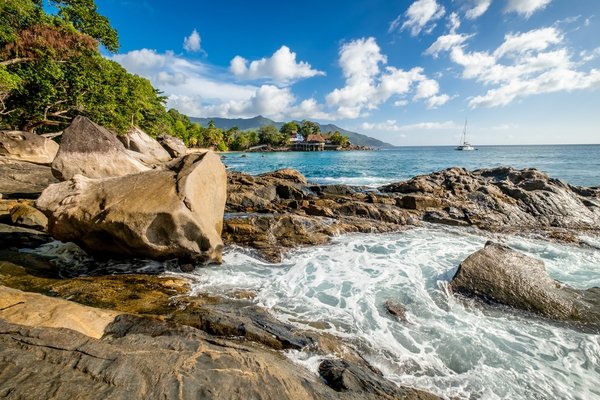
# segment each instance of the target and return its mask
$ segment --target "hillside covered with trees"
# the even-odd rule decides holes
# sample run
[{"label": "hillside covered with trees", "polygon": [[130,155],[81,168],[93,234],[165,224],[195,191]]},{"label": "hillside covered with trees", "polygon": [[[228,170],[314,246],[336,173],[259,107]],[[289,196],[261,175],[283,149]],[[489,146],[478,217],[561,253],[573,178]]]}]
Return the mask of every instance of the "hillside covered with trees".
[{"label": "hillside covered with trees", "polygon": [[[56,12],[48,13],[42,0],[12,0],[0,2],[0,129],[11,129],[42,133],[58,132],[65,128],[76,115],[83,115],[119,134],[124,134],[135,125],[153,136],[165,133],[181,138],[188,147],[209,147],[219,150],[244,150],[259,144],[279,147],[287,145],[294,134],[320,133],[320,125],[311,121],[291,122],[281,126],[265,125],[253,130],[243,130],[234,126],[227,129],[218,128],[213,121],[207,121],[204,127],[175,110],[165,110],[166,98],[146,79],[128,72],[119,64],[102,56],[99,50],[101,46],[108,52],[116,52],[119,48],[119,36],[107,18],[99,14],[93,0],[50,0],[48,5]],[[332,144],[347,145],[349,139],[338,132],[330,132]]]}]

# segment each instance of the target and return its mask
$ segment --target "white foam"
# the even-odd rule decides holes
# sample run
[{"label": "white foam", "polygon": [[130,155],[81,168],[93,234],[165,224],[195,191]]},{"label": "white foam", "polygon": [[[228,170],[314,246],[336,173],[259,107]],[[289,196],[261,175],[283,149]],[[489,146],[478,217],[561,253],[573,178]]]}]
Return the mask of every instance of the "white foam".
[{"label": "white foam", "polygon": [[307,179],[311,182],[327,185],[330,184],[342,184],[356,186],[363,186],[375,188],[383,185],[398,181],[398,179],[370,176],[348,177],[343,176],[339,177],[312,177],[308,176]]},{"label": "white foam", "polygon": [[[239,250],[231,251],[224,256],[224,265],[199,271],[197,290],[238,288],[258,290],[256,302],[271,309],[278,318],[312,330],[318,321],[326,331],[347,339],[393,381],[429,389],[448,397],[512,399],[547,398],[579,399],[600,397],[600,336],[582,333],[504,310],[484,309],[448,294],[447,284],[464,258],[482,247],[487,239],[460,229],[427,227],[388,235],[351,235],[337,238],[333,244],[294,251],[285,262],[276,265],[261,263]],[[544,261],[550,274],[578,287],[588,287],[599,281],[597,267],[600,263],[600,252],[520,238],[495,237]],[[382,306],[387,299],[393,299],[406,306],[409,323],[402,323],[389,316]],[[311,354],[289,353],[290,357],[314,371],[319,358]]]}]

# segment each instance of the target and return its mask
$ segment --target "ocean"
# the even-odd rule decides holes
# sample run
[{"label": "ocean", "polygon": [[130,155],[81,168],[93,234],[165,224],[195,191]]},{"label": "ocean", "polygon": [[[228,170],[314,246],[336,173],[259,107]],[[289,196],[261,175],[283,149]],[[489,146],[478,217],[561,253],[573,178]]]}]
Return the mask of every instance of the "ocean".
[{"label": "ocean", "polygon": [[[551,276],[577,288],[600,286],[600,251],[526,238],[486,233],[478,230],[429,225],[392,234],[353,234],[336,238],[328,245],[294,250],[281,264],[268,264],[253,257],[251,252],[235,247],[226,250],[223,265],[200,270],[190,275],[195,281],[194,291],[213,291],[225,293],[232,288],[257,290],[256,302],[269,309],[276,317],[305,329],[318,329],[338,336],[351,343],[391,381],[427,389],[446,397],[464,399],[600,399],[600,335],[589,334],[512,310],[486,307],[457,298],[448,292],[447,286],[461,261],[491,238],[544,261]],[[293,153],[227,153],[223,160],[228,168],[254,174],[285,168],[296,168],[314,183],[375,186],[454,166],[472,169],[501,166],[534,167],[574,185],[600,186],[600,145],[567,146],[483,146],[472,152],[459,152],[450,147],[408,147],[376,151]],[[286,355],[315,373],[321,357],[306,351],[290,351]],[[389,316],[382,305],[390,298],[406,306],[409,323],[402,323]],[[600,245],[598,238],[590,237],[585,239]]]},{"label": "ocean", "polygon": [[571,184],[583,186],[600,186],[600,145],[537,145],[535,146],[481,146],[475,151],[459,152],[452,147],[401,147],[375,151],[323,152],[236,153],[227,153],[223,161],[231,169],[254,174],[262,173],[282,168],[291,168],[299,170],[312,182],[325,184],[340,183],[354,185],[376,186],[392,182],[408,179],[416,175],[424,174],[459,165],[468,169],[487,168],[502,166],[512,166],[516,168],[534,167]]}]

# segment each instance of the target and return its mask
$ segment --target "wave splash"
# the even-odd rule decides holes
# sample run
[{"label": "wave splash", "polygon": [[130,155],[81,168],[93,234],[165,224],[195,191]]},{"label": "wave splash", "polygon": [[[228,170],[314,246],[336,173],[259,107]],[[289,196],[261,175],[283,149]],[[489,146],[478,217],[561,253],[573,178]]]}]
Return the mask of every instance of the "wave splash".
[{"label": "wave splash", "polygon": [[[581,333],[549,322],[504,309],[484,307],[456,298],[447,292],[447,284],[464,258],[482,247],[487,239],[456,229],[426,227],[389,235],[354,235],[338,238],[332,245],[294,251],[284,263],[276,265],[264,264],[235,248],[226,253],[223,266],[199,271],[194,291],[227,291],[233,289],[251,289],[259,291],[255,301],[271,310],[279,318],[307,329],[319,329],[342,337],[355,346],[392,381],[430,390],[449,397],[499,399],[559,398],[564,399],[600,398],[600,336]],[[504,237],[504,242],[516,249],[542,259],[552,277],[582,288],[600,285],[596,266],[600,264],[600,252],[531,240]],[[397,322],[382,306],[390,298],[406,306],[408,323]],[[309,354],[293,352],[291,358],[315,371],[319,361]]]}]

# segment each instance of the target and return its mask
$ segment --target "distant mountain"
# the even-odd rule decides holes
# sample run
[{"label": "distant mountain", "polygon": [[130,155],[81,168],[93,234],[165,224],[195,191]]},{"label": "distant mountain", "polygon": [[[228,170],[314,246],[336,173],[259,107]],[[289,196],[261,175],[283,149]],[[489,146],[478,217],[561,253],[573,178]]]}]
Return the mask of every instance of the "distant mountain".
[{"label": "distant mountain", "polygon": [[[207,126],[210,120],[214,121],[216,127],[226,130],[236,126],[241,130],[256,130],[263,126],[270,125],[274,125],[280,128],[284,122],[277,122],[262,116],[256,116],[256,117],[244,119],[244,118],[231,119],[214,117],[215,118],[202,118],[190,117],[190,120],[198,123],[205,127]],[[323,125],[319,124],[322,132],[334,131],[338,131],[349,138],[350,142],[356,145],[376,147],[393,147],[393,145],[359,133],[349,131],[332,124]]]}]

